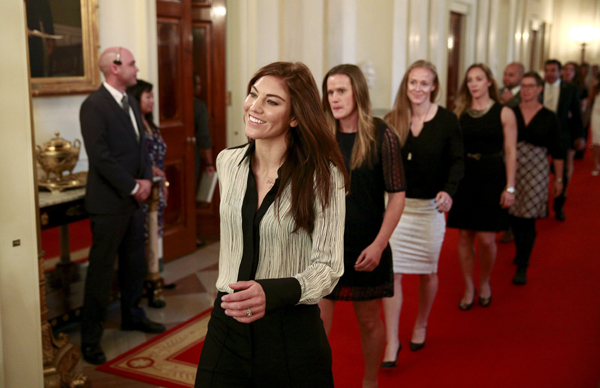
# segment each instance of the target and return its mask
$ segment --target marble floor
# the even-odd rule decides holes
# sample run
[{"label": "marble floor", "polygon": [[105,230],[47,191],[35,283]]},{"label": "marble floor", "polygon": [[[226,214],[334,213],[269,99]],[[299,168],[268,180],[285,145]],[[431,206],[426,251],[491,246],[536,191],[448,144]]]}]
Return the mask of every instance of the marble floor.
[{"label": "marble floor", "polygon": [[[189,255],[165,264],[163,275],[166,283],[174,283],[178,286],[172,290],[164,290],[164,297],[166,307],[159,309],[147,307],[147,300],[142,301],[148,317],[152,320],[162,323],[169,329],[187,320],[211,307],[216,296],[216,290],[215,286],[218,268],[219,242],[211,242]],[[120,322],[119,303],[115,302],[110,306],[102,342],[102,346],[109,360],[151,339],[155,335],[136,332],[119,330]],[[86,375],[92,384],[92,388],[149,388],[158,386],[104,372],[96,371],[96,366],[85,362],[82,357],[72,373]],[[80,341],[79,325],[73,325],[63,330],[73,345],[79,347]]]}]

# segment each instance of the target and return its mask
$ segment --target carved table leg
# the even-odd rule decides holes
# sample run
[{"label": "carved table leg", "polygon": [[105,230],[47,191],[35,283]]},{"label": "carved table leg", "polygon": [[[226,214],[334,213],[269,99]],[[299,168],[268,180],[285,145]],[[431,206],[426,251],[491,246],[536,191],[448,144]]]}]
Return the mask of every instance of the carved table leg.
[{"label": "carved table leg", "polygon": [[67,335],[61,334],[56,338],[53,334],[51,326],[47,321],[48,310],[46,304],[44,265],[43,259],[44,255],[43,251],[39,254],[38,262],[39,272],[40,294],[42,344],[44,375],[44,388],[91,388],[91,382],[83,375],[70,373],[77,364],[81,356],[79,349],[75,347],[70,343]]}]

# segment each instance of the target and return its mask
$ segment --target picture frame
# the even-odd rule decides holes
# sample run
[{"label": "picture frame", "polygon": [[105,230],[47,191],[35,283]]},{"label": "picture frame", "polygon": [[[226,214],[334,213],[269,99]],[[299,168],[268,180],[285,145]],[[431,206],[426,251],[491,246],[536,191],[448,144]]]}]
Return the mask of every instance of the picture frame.
[{"label": "picture frame", "polygon": [[[98,62],[99,41],[98,34],[98,0],[60,0],[61,10],[68,6],[69,2],[73,2],[71,9],[76,8],[78,2],[81,10],[80,36],[76,36],[75,43],[67,47],[63,45],[64,53],[56,57],[66,63],[50,66],[59,69],[56,75],[48,74],[48,53],[44,54],[44,76],[32,76],[34,63],[31,39],[29,39],[30,71],[30,83],[33,96],[61,95],[90,93],[100,86],[101,80]],[[52,30],[55,34],[48,33],[49,39],[60,40],[64,38]],[[28,14],[28,35],[32,36],[32,29],[29,25],[31,20]],[[54,20],[60,19],[61,15],[54,15]],[[50,11],[50,7],[46,6],[41,9]],[[49,0],[38,0],[47,4]],[[79,29],[75,27],[75,33],[79,33]],[[39,73],[38,68],[35,73]]]}]

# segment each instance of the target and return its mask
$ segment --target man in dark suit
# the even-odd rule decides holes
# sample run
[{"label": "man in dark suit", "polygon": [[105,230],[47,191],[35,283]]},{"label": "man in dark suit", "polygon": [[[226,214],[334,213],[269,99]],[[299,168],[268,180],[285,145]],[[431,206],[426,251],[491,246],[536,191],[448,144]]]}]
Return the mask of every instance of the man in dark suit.
[{"label": "man in dark suit", "polygon": [[503,82],[504,86],[500,89],[500,103],[504,104],[511,108],[515,108],[521,101],[520,90],[520,86],[524,71],[524,66],[518,62],[514,62],[507,65],[504,71],[503,78]]},{"label": "man in dark suit", "polygon": [[80,112],[80,124],[89,163],[85,202],[86,209],[90,216],[93,241],[89,257],[89,264],[85,287],[81,334],[82,352],[85,360],[93,364],[102,364],[107,360],[100,345],[109,297],[115,259],[119,258],[119,268],[118,281],[121,294],[121,329],[157,333],[163,332],[165,327],[146,318],[144,310],[139,307],[147,269],[145,257],[144,214],[139,202],[147,199],[151,190],[152,166],[146,145],[139,140],[144,128],[139,107],[135,99],[126,95],[126,87],[135,85],[138,70],[132,53],[125,48],[113,47],[105,50],[100,57],[99,66],[105,77],[103,85],[83,102]]},{"label": "man in dark suit", "polygon": [[563,187],[563,193],[554,199],[554,206],[555,216],[557,220],[562,221],[566,219],[563,209],[564,204],[566,200],[566,194],[567,186],[573,172],[573,163],[576,150],[583,150],[585,147],[585,140],[583,130],[583,118],[578,94],[578,90],[575,85],[565,82],[561,82],[560,74],[561,68],[561,63],[556,60],[549,60],[545,62],[545,79],[544,88],[542,94],[542,101],[544,106],[557,114],[563,135],[564,146],[568,151],[565,169]]}]

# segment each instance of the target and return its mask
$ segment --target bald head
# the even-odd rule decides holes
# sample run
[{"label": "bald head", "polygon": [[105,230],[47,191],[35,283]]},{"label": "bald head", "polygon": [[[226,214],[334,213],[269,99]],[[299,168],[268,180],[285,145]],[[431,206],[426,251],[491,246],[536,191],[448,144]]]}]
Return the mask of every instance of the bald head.
[{"label": "bald head", "polygon": [[511,89],[519,85],[522,79],[524,72],[524,67],[521,63],[517,62],[513,62],[506,66],[504,71],[503,78],[503,83],[507,88]]},{"label": "bald head", "polygon": [[137,81],[136,75],[139,69],[136,66],[134,56],[128,49],[120,47],[111,47],[104,50],[100,56],[99,63],[99,68],[104,75],[107,83],[119,90],[124,92],[127,87],[135,85]]}]

